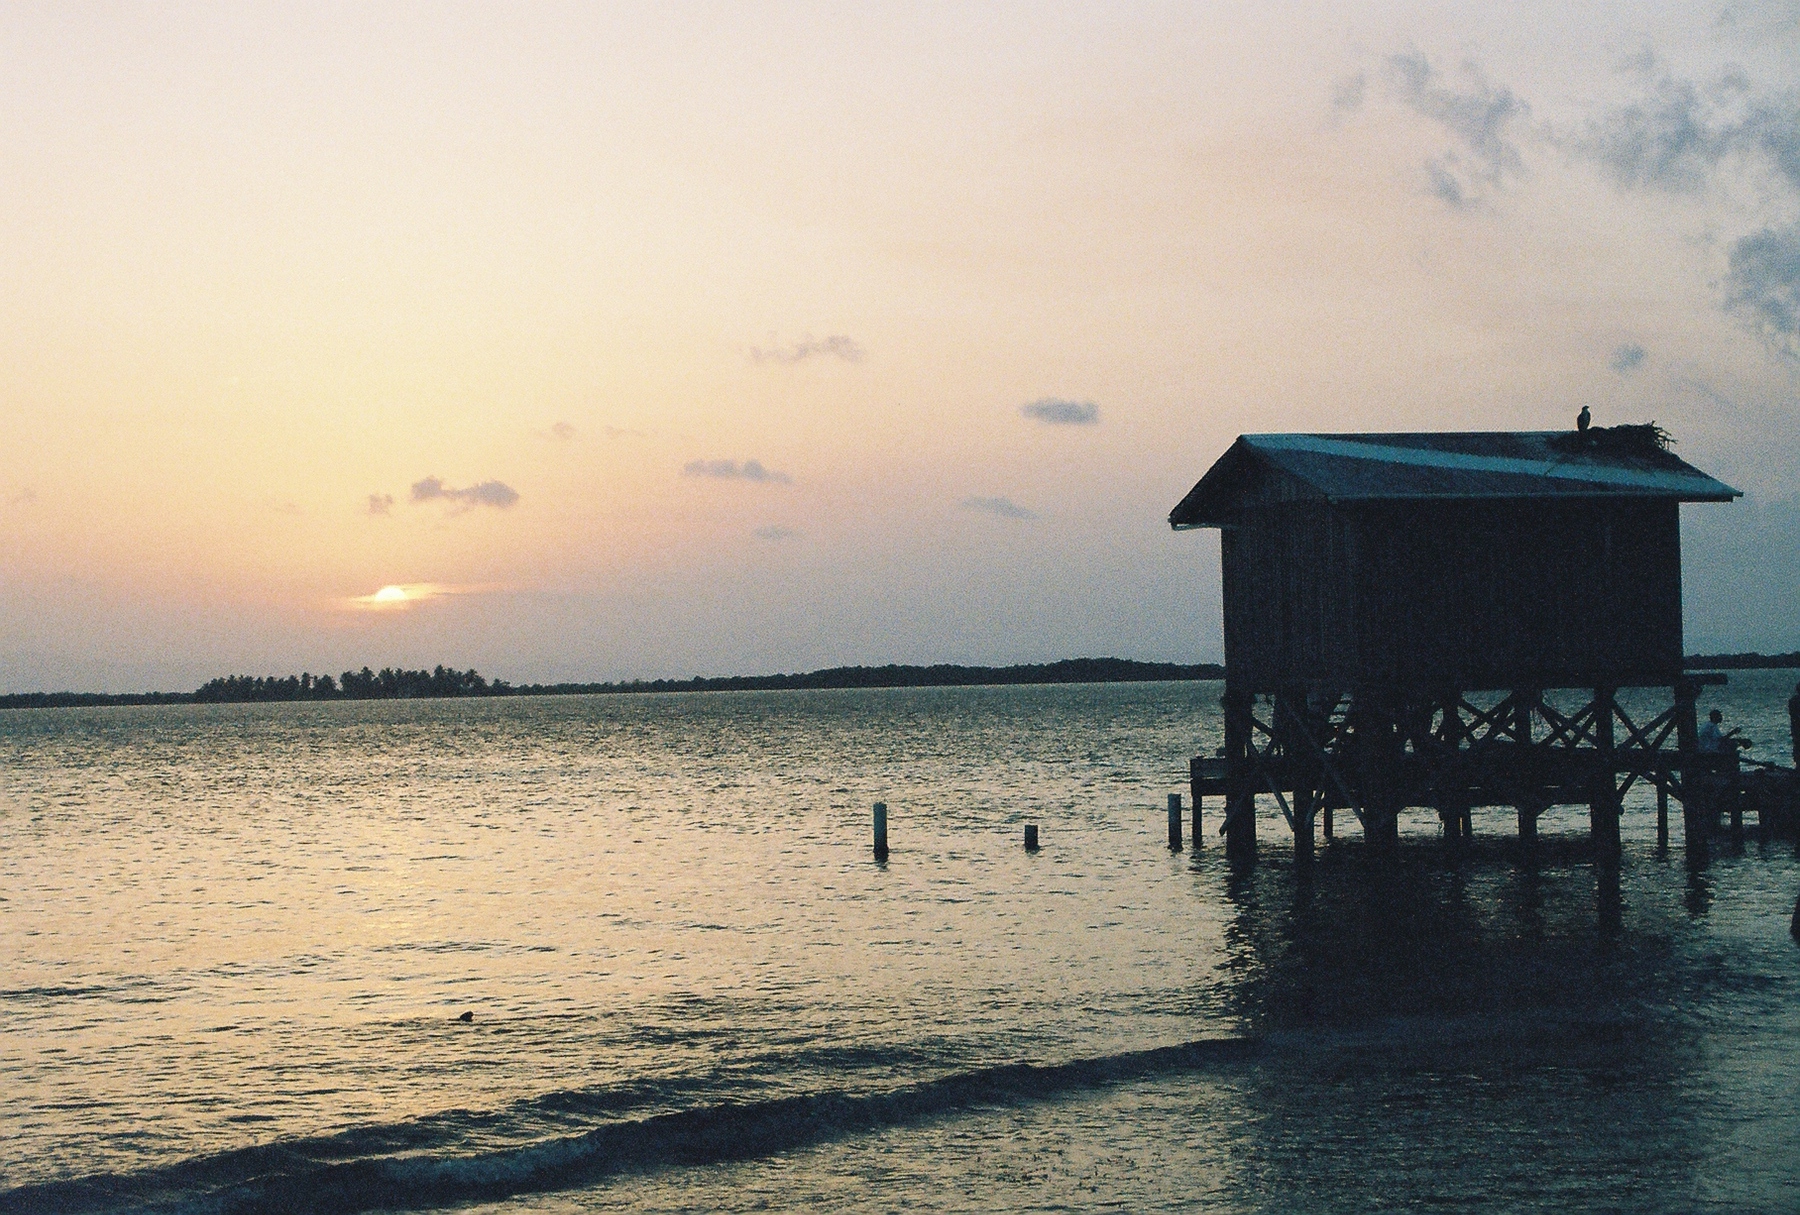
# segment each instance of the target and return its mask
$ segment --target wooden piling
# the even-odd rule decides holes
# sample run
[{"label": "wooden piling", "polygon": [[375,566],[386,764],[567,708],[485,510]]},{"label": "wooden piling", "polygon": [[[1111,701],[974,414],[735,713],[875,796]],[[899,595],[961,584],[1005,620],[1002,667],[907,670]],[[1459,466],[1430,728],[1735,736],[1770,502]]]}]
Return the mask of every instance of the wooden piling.
[{"label": "wooden piling", "polygon": [[1698,761],[1697,699],[1701,685],[1695,678],[1684,676],[1676,681],[1672,690],[1676,704],[1677,748],[1680,766],[1685,852],[1691,865],[1704,865],[1708,858],[1708,816],[1711,806],[1705,787],[1708,778]]},{"label": "wooden piling", "polygon": [[1168,848],[1173,852],[1180,852],[1183,846],[1182,797],[1180,793],[1172,793],[1168,795],[1167,810]]},{"label": "wooden piling", "polygon": [[1202,762],[1201,757],[1192,757],[1190,761],[1191,830],[1193,845],[1196,849],[1202,847],[1204,840],[1202,825],[1202,808],[1203,804],[1202,783],[1203,779]]},{"label": "wooden piling", "polygon": [[1538,815],[1541,808],[1529,801],[1522,801],[1516,806],[1518,834],[1522,846],[1528,849],[1535,847],[1538,836]]},{"label": "wooden piling", "polygon": [[1296,789],[1294,793],[1293,804],[1295,848],[1295,861],[1304,866],[1312,861],[1314,852],[1314,812],[1318,801],[1322,800],[1312,789]]},{"label": "wooden piling", "polygon": [[1024,849],[1029,852],[1036,852],[1039,848],[1038,829],[1036,824],[1027,824],[1024,828]]},{"label": "wooden piling", "polygon": [[886,803],[878,802],[873,805],[873,853],[876,860],[885,861],[889,855],[887,809]]},{"label": "wooden piling", "polygon": [[1615,690],[1607,685],[1595,689],[1593,726],[1597,763],[1590,795],[1590,833],[1597,862],[1607,865],[1616,864],[1620,856],[1620,806],[1615,773]]},{"label": "wooden piling", "polygon": [[1657,817],[1656,821],[1657,839],[1656,849],[1659,856],[1667,854],[1669,842],[1668,807],[1668,791],[1666,782],[1660,779],[1657,784]]},{"label": "wooden piling", "polygon": [[1252,708],[1254,696],[1228,684],[1223,701],[1228,788],[1224,820],[1227,856],[1237,860],[1253,859],[1256,853],[1255,788],[1250,751],[1254,745]]}]

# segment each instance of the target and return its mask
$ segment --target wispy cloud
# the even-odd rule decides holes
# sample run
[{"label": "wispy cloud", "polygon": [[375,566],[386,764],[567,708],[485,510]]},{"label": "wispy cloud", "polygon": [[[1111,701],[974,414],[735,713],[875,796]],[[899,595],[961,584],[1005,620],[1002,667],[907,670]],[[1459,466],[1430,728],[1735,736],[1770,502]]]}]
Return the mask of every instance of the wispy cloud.
[{"label": "wispy cloud", "polygon": [[959,502],[959,509],[1013,520],[1029,520],[1037,518],[1036,513],[1003,496],[994,497],[970,496]]},{"label": "wispy cloud", "polygon": [[[1771,93],[1757,88],[1741,70],[1732,69],[1705,84],[1667,74],[1656,76],[1653,54],[1639,63],[1643,94],[1590,122],[1580,134],[1559,139],[1567,149],[1599,166],[1621,191],[1730,197],[1733,190],[1746,188],[1791,216],[1800,203],[1800,93]],[[1721,307],[1788,359],[1800,358],[1800,224],[1765,224],[1730,241]]]},{"label": "wispy cloud", "polygon": [[1509,88],[1489,81],[1479,66],[1470,60],[1461,65],[1458,75],[1461,87],[1448,83],[1421,52],[1412,51],[1387,57],[1387,80],[1402,103],[1442,127],[1453,139],[1456,145],[1424,161],[1427,192],[1458,209],[1474,207],[1509,178],[1524,175],[1524,160],[1510,130],[1515,122],[1529,117],[1529,106]]},{"label": "wispy cloud", "polygon": [[415,503],[442,501],[452,504],[459,512],[481,506],[503,509],[511,508],[521,496],[508,485],[496,480],[486,481],[461,489],[448,486],[440,479],[434,476],[425,478],[413,484],[411,488],[411,500]]},{"label": "wispy cloud", "polygon": [[1737,316],[1789,359],[1800,358],[1800,223],[1779,229],[1766,228],[1737,240],[1730,251],[1724,307]]},{"label": "wispy cloud", "polygon": [[757,538],[765,541],[776,542],[800,537],[802,533],[797,530],[779,525],[766,525],[755,529],[753,535]]},{"label": "wispy cloud", "polygon": [[1097,425],[1099,420],[1098,405],[1090,401],[1078,401],[1055,398],[1042,398],[1019,407],[1022,415],[1048,425]]},{"label": "wispy cloud", "polygon": [[1736,157],[1765,166],[1786,190],[1800,190],[1800,93],[1773,94],[1757,89],[1740,70],[1731,70],[1704,84],[1667,74],[1646,81],[1644,94],[1588,123],[1582,134],[1561,140],[1574,151],[1600,165],[1621,188],[1696,193],[1711,187],[1720,171]]},{"label": "wispy cloud", "polygon": [[1332,107],[1335,112],[1346,114],[1361,110],[1366,97],[1368,81],[1366,73],[1358,72],[1335,82],[1332,92]]},{"label": "wispy cloud", "polygon": [[1609,366],[1613,371],[1622,375],[1630,373],[1642,365],[1648,356],[1644,347],[1635,343],[1627,343],[1616,348],[1610,360]]},{"label": "wispy cloud", "polygon": [[1571,142],[1575,150],[1600,165],[1621,188],[1692,192],[1704,189],[1714,169],[1739,137],[1730,124],[1717,122],[1713,107],[1692,82],[1666,77],[1654,84],[1646,95],[1612,110],[1588,124],[1585,134]]},{"label": "wispy cloud", "polygon": [[754,458],[740,463],[734,460],[694,460],[686,464],[682,471],[684,476],[728,480],[739,480],[769,484],[789,484],[792,479],[787,473],[769,469]]},{"label": "wispy cloud", "polygon": [[819,339],[808,336],[788,346],[753,347],[750,352],[751,361],[755,363],[797,364],[815,358],[829,358],[852,363],[862,362],[866,357],[866,352],[854,339],[845,335],[838,334]]},{"label": "wispy cloud", "polygon": [[390,494],[384,493],[372,493],[367,496],[366,513],[372,516],[386,516],[391,514],[395,501],[394,497]]},{"label": "wispy cloud", "polygon": [[573,440],[577,434],[576,428],[567,421],[558,421],[550,426],[549,434],[552,439],[562,442],[568,442]]},{"label": "wispy cloud", "polygon": [[38,498],[37,492],[31,487],[27,487],[12,495],[8,500],[8,506],[18,507],[30,505],[36,502]]}]

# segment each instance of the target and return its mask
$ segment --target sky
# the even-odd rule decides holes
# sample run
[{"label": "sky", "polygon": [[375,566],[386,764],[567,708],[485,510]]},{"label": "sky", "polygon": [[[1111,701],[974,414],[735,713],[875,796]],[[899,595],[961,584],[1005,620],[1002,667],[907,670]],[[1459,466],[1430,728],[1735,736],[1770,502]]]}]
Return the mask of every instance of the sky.
[{"label": "sky", "polygon": [[1656,420],[1689,461],[1746,493],[1737,504],[1683,507],[1688,649],[1800,649],[1800,3],[1572,4],[588,4],[32,5],[0,7],[0,691],[187,689],[214,675],[445,663],[520,682],[794,671],[848,663],[1014,663],[1085,655],[1200,662],[1221,656],[1217,534],[1170,532],[1166,513],[1240,432],[1565,428],[1586,404],[1599,424]]}]

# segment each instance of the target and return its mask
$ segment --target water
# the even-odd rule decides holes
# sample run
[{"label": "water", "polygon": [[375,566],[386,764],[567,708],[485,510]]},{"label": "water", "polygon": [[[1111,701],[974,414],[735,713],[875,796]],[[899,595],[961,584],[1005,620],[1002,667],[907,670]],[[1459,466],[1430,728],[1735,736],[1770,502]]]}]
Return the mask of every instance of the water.
[{"label": "water", "polygon": [[[1164,846],[1165,794],[1183,787],[1186,757],[1220,741],[1216,683],[21,711],[0,715],[0,1212],[117,1210],[334,1211],[452,1206],[487,1211],[1031,1208],[1800,1210],[1800,954],[1786,932],[1800,873],[1789,844],[1722,850],[1703,874],[1654,856],[1651,802],[1632,793],[1616,892],[1586,862],[1582,810],[1548,814],[1540,864],[1515,863],[1508,811],[1477,811],[1474,853],[1448,857],[1428,816],[1409,818],[1400,860],[1382,864],[1349,839],[1297,874],[1273,806],[1264,806],[1262,863],[1234,875],[1216,843],[1172,857]],[[1786,673],[1741,673],[1708,700],[1784,759]],[[891,805],[891,860],[869,857],[869,806]],[[1019,846],[1025,821],[1041,825],[1042,852]]]}]

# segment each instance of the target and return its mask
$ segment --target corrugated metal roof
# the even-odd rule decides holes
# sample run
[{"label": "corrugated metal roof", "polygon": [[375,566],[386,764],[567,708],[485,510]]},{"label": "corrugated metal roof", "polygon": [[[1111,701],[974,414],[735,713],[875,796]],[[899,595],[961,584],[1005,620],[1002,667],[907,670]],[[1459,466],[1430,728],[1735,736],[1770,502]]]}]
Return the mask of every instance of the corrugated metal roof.
[{"label": "corrugated metal roof", "polygon": [[1652,426],[1589,431],[1585,439],[1572,432],[1460,432],[1321,435],[1275,434],[1241,436],[1171,513],[1169,522],[1177,528],[1218,526],[1244,505],[1253,472],[1259,465],[1282,473],[1301,494],[1335,502],[1404,500],[1632,497],[1685,501],[1730,501],[1741,493],[1692,467],[1660,446]]}]

